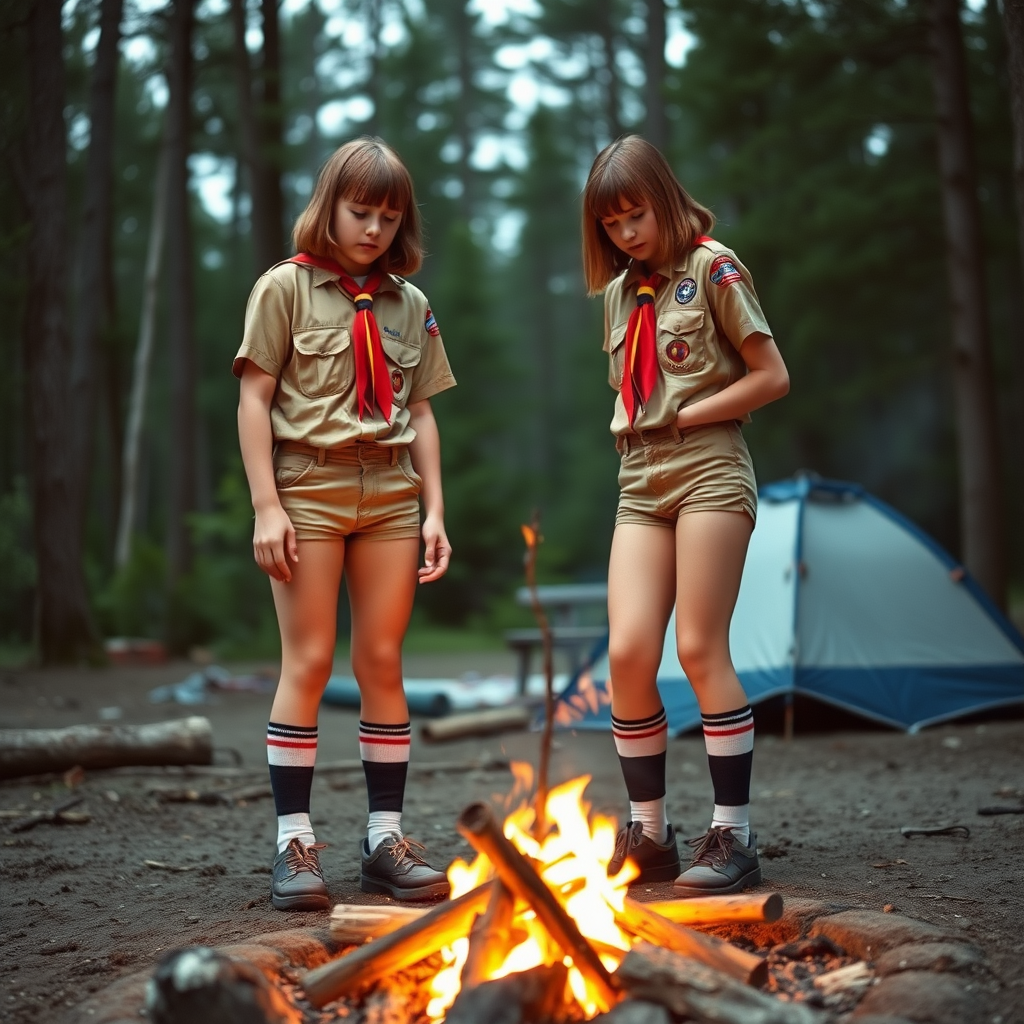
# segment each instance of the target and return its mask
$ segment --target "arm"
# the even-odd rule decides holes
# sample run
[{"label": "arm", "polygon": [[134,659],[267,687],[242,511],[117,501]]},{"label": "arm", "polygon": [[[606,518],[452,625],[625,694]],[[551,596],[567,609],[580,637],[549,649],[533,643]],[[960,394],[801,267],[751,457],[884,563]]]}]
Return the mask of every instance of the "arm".
[{"label": "arm", "polygon": [[277,385],[276,378],[262,370],[250,360],[246,360],[241,378],[238,423],[241,453],[250,489],[252,502],[256,514],[253,543],[255,560],[262,570],[276,580],[290,583],[291,569],[289,562],[299,561],[294,527],[281,505],[275,483],[272,457],[273,441],[270,417],[270,408]]},{"label": "arm", "polygon": [[739,350],[748,370],[747,374],[720,392],[680,409],[675,420],[680,430],[707,424],[741,418],[750,412],[782,397],[789,392],[789,374],[782,357],[773,339],[768,334],[754,333],[747,336]]},{"label": "arm", "polygon": [[422,493],[425,515],[422,531],[425,547],[425,566],[419,569],[419,582],[424,583],[439,579],[447,570],[451,554],[451,550],[444,528],[444,507],[442,490],[439,434],[429,401],[426,399],[409,404],[410,424],[417,434],[409,447],[410,455],[414,468],[423,481]]}]

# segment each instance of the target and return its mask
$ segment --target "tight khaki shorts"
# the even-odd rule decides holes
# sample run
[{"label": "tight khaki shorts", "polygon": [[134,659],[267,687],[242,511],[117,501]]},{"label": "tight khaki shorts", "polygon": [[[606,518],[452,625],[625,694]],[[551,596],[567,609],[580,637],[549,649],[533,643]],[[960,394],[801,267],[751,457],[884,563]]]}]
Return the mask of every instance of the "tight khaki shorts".
[{"label": "tight khaki shorts", "polygon": [[281,442],[275,448],[273,459],[276,486],[283,507],[289,516],[299,540],[332,540],[359,534],[382,540],[420,537],[419,497],[422,481],[413,468],[407,446],[386,446],[360,442],[336,449],[321,449],[294,442]]},{"label": "tight khaki shorts", "polygon": [[751,460],[739,423],[731,421],[690,428],[684,435],[670,427],[638,435],[627,435],[616,439],[621,458],[618,480],[621,491],[615,522],[674,527],[679,516],[689,512],[714,510],[746,512],[755,522],[757,503],[756,483]]}]

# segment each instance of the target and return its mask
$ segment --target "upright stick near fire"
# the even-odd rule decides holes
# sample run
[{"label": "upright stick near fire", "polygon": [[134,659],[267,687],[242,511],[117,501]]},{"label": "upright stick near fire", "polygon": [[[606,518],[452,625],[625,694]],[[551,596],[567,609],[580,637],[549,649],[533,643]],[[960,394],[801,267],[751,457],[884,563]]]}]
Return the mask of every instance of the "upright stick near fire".
[{"label": "upright stick near fire", "polygon": [[501,827],[488,805],[478,802],[466,807],[460,815],[457,824],[458,830],[478,852],[487,857],[501,880],[515,896],[529,904],[551,936],[571,959],[586,982],[596,1002],[606,1011],[619,1000],[613,980],[596,952],[581,933],[570,916],[529,862],[504,835]]}]

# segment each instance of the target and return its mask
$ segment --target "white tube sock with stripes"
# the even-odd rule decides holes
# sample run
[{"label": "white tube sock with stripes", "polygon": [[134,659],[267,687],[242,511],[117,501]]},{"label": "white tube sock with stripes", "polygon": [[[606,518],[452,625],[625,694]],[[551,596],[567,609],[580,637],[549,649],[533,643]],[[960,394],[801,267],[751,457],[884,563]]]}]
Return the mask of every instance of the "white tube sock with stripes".
[{"label": "white tube sock with stripes", "polygon": [[738,841],[744,845],[749,845],[749,795],[754,739],[754,721],[750,706],[746,705],[733,711],[711,714],[702,714],[702,725],[715,798],[712,826],[730,828]]}]

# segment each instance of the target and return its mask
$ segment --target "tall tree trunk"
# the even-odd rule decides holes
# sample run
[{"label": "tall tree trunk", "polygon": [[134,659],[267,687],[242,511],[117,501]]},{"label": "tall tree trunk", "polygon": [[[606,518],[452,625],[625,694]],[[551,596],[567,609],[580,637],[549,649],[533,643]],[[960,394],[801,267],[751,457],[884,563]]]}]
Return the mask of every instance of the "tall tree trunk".
[{"label": "tall tree trunk", "polygon": [[71,351],[67,321],[67,283],[59,268],[66,264],[67,243],[66,133],[64,120],[65,84],[60,0],[34,0],[29,15],[29,100],[26,198],[31,224],[31,240],[27,248],[28,284],[25,324],[25,358],[29,381],[30,446],[33,472],[33,521],[37,574],[36,625],[40,655],[44,663],[80,660],[98,654],[82,563],[83,521],[75,461],[75,434],[85,426],[75,421],[70,383]]},{"label": "tall tree trunk", "polygon": [[120,508],[115,546],[115,566],[120,569],[125,567],[130,559],[140,494],[140,464],[150,370],[155,336],[161,265],[164,248],[167,202],[168,149],[166,137],[159,158],[144,280],[138,340],[136,348],[127,422],[125,428],[122,458]]},{"label": "tall tree trunk", "polygon": [[473,172],[470,161],[473,149],[471,114],[473,106],[473,73],[471,55],[472,32],[473,22],[465,0],[456,0],[454,12],[459,84],[459,94],[456,104],[456,131],[460,146],[460,176],[462,188],[459,204],[461,217],[468,221],[471,217],[474,197]]},{"label": "tall tree trunk", "polygon": [[647,16],[646,20],[645,81],[646,114],[645,123],[645,134],[647,141],[662,151],[667,147],[668,133],[664,96],[666,30],[665,0],[646,0]]},{"label": "tall tree trunk", "polygon": [[381,94],[378,71],[380,52],[380,37],[382,22],[382,0],[365,0],[366,6],[367,45],[368,62],[366,88],[371,100],[373,113],[366,123],[365,130],[367,134],[376,135],[381,131],[382,122],[380,108],[381,104]]},{"label": "tall tree trunk", "polygon": [[76,477],[72,485],[77,516],[84,522],[87,515],[95,430],[99,369],[109,365],[108,337],[113,321],[113,287],[111,230],[115,117],[115,99],[123,0],[102,0],[100,10],[100,30],[90,96],[90,140],[87,160],[81,232],[76,263],[76,281],[72,346],[72,418],[78,426],[73,439]]},{"label": "tall tree trunk", "polygon": [[230,14],[233,28],[235,77],[238,96],[242,150],[248,177],[252,208],[252,250],[256,273],[261,274],[281,259],[281,230],[279,205],[267,191],[272,181],[265,164],[261,122],[254,99],[253,73],[246,41],[247,24],[246,0],[230,0]]},{"label": "tall tree trunk", "polygon": [[282,70],[278,0],[261,0],[263,39],[263,51],[261,71],[261,95],[259,140],[262,146],[262,156],[260,172],[263,176],[261,191],[266,208],[263,218],[266,225],[266,252],[261,255],[261,262],[266,259],[265,269],[284,258],[284,203],[281,185],[283,166],[283,125]]},{"label": "tall tree trunk", "polygon": [[168,287],[168,344],[170,363],[170,424],[167,547],[168,585],[172,593],[191,566],[191,546],[186,517],[195,509],[195,370],[193,257],[188,180],[188,161],[190,144],[192,67],[191,44],[195,0],[175,0],[170,25],[169,98],[167,107],[168,185],[167,225]]},{"label": "tall tree trunk", "polygon": [[613,0],[600,0],[596,3],[597,31],[601,42],[604,60],[603,76],[608,130],[613,140],[624,134],[621,118],[621,103],[617,70],[614,37],[614,23],[612,7]]},{"label": "tall tree trunk", "polygon": [[1013,170],[1018,223],[1018,238],[1021,254],[1021,266],[1024,270],[1024,0],[1003,0],[1003,13],[1007,42],[1007,63],[1013,134]]},{"label": "tall tree trunk", "polygon": [[999,457],[995,394],[985,288],[985,256],[980,223],[965,57],[961,29],[959,0],[930,0],[930,37],[937,118],[938,158],[946,236],[951,313],[954,410],[956,421],[960,486],[961,556],[971,573],[1000,606],[1005,606],[1007,576],[1003,494]]}]

